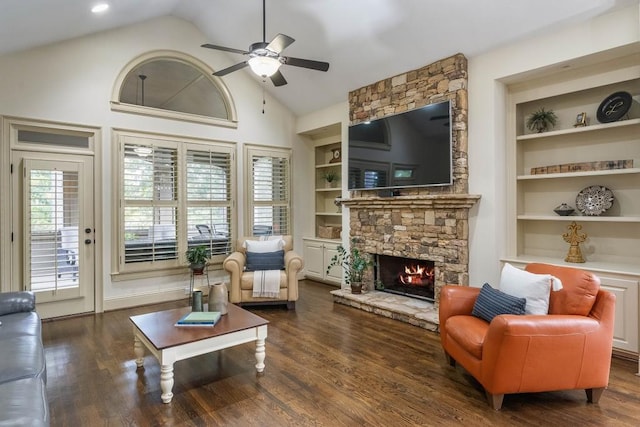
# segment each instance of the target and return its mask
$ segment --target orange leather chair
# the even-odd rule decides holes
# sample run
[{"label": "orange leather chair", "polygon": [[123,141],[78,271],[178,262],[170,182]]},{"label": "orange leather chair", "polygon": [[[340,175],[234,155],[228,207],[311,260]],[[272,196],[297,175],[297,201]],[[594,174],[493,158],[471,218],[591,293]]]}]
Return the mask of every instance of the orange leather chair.
[{"label": "orange leather chair", "polygon": [[552,274],[563,282],[563,290],[550,293],[549,315],[498,315],[489,323],[471,315],[474,304],[479,293],[479,288],[445,285],[441,292],[439,310],[439,322],[442,345],[450,365],[455,367],[456,361],[484,387],[490,406],[499,411],[505,394],[576,389],[585,389],[588,402],[597,403],[608,384],[612,351],[615,301],[615,295],[600,288],[600,279],[593,274],[574,268],[540,264],[528,264],[525,270],[538,274]]}]

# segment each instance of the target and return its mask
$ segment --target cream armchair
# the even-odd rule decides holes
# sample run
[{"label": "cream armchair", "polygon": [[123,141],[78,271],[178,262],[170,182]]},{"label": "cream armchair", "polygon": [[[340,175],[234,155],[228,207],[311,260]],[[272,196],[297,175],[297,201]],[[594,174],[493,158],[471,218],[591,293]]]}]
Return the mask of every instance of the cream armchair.
[{"label": "cream armchair", "polygon": [[293,251],[293,241],[291,235],[283,236],[284,244],[284,269],[280,273],[280,281],[279,296],[275,298],[253,297],[253,288],[254,272],[250,271],[245,271],[246,257],[246,250],[243,246],[244,240],[259,240],[259,237],[246,237],[242,238],[237,242],[236,251],[227,257],[223,263],[223,268],[230,274],[229,298],[229,302],[241,305],[246,304],[273,304],[286,303],[288,309],[295,309],[295,302],[298,298],[298,281],[297,276],[303,267],[303,261],[301,257]]}]

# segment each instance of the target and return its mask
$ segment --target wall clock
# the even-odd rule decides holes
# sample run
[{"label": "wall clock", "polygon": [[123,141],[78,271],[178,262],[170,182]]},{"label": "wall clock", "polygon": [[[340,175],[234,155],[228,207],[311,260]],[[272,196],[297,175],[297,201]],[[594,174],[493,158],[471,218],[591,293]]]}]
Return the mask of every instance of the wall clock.
[{"label": "wall clock", "polygon": [[597,120],[601,123],[610,123],[621,119],[630,109],[632,102],[632,97],[630,93],[622,91],[611,94],[605,98],[597,109]]},{"label": "wall clock", "polygon": [[341,160],[341,150],[340,148],[336,148],[331,150],[332,152],[332,157],[330,161],[330,163],[334,163],[342,161]]}]

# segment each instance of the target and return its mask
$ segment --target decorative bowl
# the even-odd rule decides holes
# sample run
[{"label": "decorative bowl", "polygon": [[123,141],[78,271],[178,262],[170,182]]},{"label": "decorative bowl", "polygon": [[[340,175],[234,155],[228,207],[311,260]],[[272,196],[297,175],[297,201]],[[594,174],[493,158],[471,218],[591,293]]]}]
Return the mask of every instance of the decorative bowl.
[{"label": "decorative bowl", "polygon": [[603,186],[595,185],[593,186],[587,187],[579,192],[576,198],[576,208],[583,214],[589,216],[597,216],[602,214],[612,206],[614,199],[613,191]]},{"label": "decorative bowl", "polygon": [[561,216],[568,216],[572,214],[575,210],[575,209],[565,203],[560,204],[562,205],[557,206],[554,210],[555,213]]}]

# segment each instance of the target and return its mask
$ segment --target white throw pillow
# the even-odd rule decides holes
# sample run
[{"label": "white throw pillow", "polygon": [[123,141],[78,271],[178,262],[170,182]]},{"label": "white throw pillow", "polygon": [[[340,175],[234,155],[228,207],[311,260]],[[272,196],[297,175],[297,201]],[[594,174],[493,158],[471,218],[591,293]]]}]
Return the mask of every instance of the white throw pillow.
[{"label": "white throw pillow", "polygon": [[525,314],[548,314],[550,293],[552,284],[555,291],[562,289],[562,282],[556,277],[549,274],[534,274],[514,267],[507,262],[502,270],[499,289],[505,293],[517,297],[526,299]]},{"label": "white throw pillow", "polygon": [[243,246],[247,252],[258,253],[266,253],[273,252],[284,249],[284,240],[280,239],[266,240],[262,241],[258,240],[244,240]]}]

